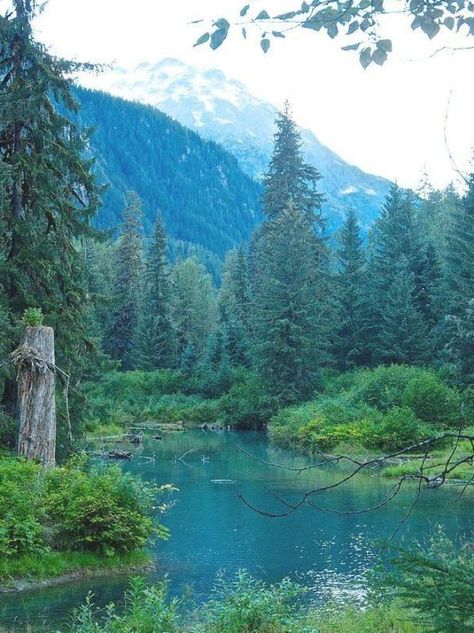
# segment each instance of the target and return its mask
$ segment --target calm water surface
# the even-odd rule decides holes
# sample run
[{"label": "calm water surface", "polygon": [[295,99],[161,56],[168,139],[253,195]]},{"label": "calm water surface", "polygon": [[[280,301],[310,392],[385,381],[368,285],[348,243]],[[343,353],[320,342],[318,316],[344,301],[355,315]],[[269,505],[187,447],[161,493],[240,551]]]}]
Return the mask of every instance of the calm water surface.
[{"label": "calm water surface", "polygon": [[[136,452],[136,458],[122,467],[153,483],[173,483],[180,490],[174,496],[176,503],[162,521],[171,529],[171,537],[167,542],[157,541],[152,551],[157,563],[156,571],[149,574],[150,581],[168,575],[171,592],[191,591],[197,599],[204,599],[211,589],[219,572],[224,571],[231,575],[241,568],[272,583],[289,576],[309,586],[316,601],[348,595],[360,596],[364,589],[364,573],[376,564],[379,543],[391,535],[396,524],[405,514],[415,492],[414,486],[381,510],[368,514],[344,516],[322,512],[306,507],[284,519],[267,518],[252,511],[238,499],[237,492],[243,493],[251,503],[262,509],[281,512],[282,506],[265,491],[266,487],[293,503],[309,488],[333,481],[341,473],[335,469],[317,469],[298,474],[263,464],[238,451],[238,444],[254,455],[269,461],[294,466],[306,464],[307,460],[271,446],[261,433],[220,433],[191,431],[184,433],[164,433],[162,442],[147,438]],[[70,611],[82,603],[89,592],[93,592],[98,605],[120,600],[127,583],[127,577],[102,578],[18,594],[0,595],[0,631],[24,631],[28,621],[34,631],[53,631],[65,624]],[[442,524],[452,536],[466,533],[472,526],[473,499],[471,490],[460,502],[455,503],[456,492],[451,488],[425,491],[409,521],[398,534],[406,542],[425,538],[434,525]],[[352,510],[377,504],[391,483],[378,477],[358,476],[349,483],[318,498],[318,503],[336,510]],[[199,449],[186,457],[186,464],[176,459],[189,449]],[[153,456],[155,461],[143,460],[139,456]],[[230,480],[227,484],[216,480]]]}]

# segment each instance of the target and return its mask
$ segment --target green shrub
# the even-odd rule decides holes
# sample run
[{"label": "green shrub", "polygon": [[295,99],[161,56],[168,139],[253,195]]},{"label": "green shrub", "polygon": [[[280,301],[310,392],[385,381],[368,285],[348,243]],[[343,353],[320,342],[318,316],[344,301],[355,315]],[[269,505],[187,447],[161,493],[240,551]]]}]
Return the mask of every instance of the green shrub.
[{"label": "green shrub", "polygon": [[445,385],[441,381],[434,373],[423,372],[411,379],[404,390],[402,396],[402,400],[403,406],[410,408],[418,418],[424,422],[440,427],[453,426],[458,427],[461,422],[462,412],[462,403],[460,395],[456,390]]},{"label": "green shrub", "polygon": [[320,450],[334,450],[340,443],[350,447],[362,447],[387,451],[398,450],[432,436],[447,426],[459,425],[462,416],[468,418],[466,412],[471,411],[470,405],[462,406],[463,399],[458,392],[444,384],[434,371],[412,367],[394,365],[370,370],[359,370],[338,376],[330,375],[325,378],[325,392],[311,402],[282,410],[270,420],[270,434],[273,440],[285,446],[298,448],[312,454]]},{"label": "green shrub", "polygon": [[298,610],[297,600],[304,594],[304,589],[287,579],[283,580],[280,584],[269,586],[263,582],[252,578],[245,572],[240,572],[234,580],[229,582],[221,578],[218,583],[209,602],[205,605],[202,616],[204,623],[203,630],[207,633],[294,633],[297,624]]},{"label": "green shrub", "polygon": [[238,428],[253,429],[260,429],[264,427],[272,415],[275,411],[275,404],[267,393],[260,379],[255,374],[249,373],[246,369],[234,374],[234,383],[228,392],[220,398],[219,405],[219,412],[221,421]]},{"label": "green shrub", "polygon": [[388,410],[393,407],[402,406],[403,402],[403,395],[408,383],[419,376],[426,371],[416,367],[410,367],[402,365],[392,365],[390,366],[381,366],[371,370],[364,370],[353,373],[354,381],[353,386],[353,390],[356,400],[364,402],[383,412]]},{"label": "green shrub", "polygon": [[44,509],[41,502],[44,483],[39,466],[33,463],[12,458],[0,459],[0,558],[16,556],[44,550],[46,546],[44,540]]},{"label": "green shrub", "polygon": [[105,609],[105,614],[95,609],[91,595],[87,599],[86,604],[76,611],[70,628],[72,633],[178,633],[184,630],[178,627],[178,612],[179,603],[176,599],[167,601],[167,588],[165,583],[160,583],[148,588],[142,578],[134,578],[130,584],[130,589],[126,592],[123,610],[118,610],[115,604],[111,604]]},{"label": "green shrub", "polygon": [[35,327],[43,325],[44,317],[41,308],[30,307],[24,310],[21,320],[22,325]]},{"label": "green shrub", "polygon": [[384,415],[380,424],[372,428],[372,437],[367,437],[365,443],[366,447],[372,445],[385,451],[399,450],[422,441],[434,435],[436,430],[419,420],[411,409],[404,407],[394,407]]},{"label": "green shrub", "polygon": [[47,474],[44,502],[45,510],[50,522],[56,545],[61,549],[96,551],[108,555],[140,549],[155,530],[150,517],[153,497],[151,490],[138,479],[122,472],[118,466],[99,469],[84,470],[81,462],[74,461],[63,468],[56,468]]}]

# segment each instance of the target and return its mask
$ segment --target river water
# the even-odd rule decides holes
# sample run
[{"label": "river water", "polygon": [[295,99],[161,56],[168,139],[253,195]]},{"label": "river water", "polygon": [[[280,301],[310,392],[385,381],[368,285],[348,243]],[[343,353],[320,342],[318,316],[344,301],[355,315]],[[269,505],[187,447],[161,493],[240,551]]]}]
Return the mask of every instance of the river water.
[{"label": "river water", "polygon": [[[133,459],[122,467],[156,484],[173,483],[180,491],[174,494],[174,505],[161,520],[172,531],[169,541],[157,541],[152,550],[157,569],[149,574],[150,581],[168,575],[171,593],[189,592],[198,600],[205,598],[211,591],[218,573],[223,572],[231,576],[241,568],[272,583],[288,576],[308,586],[315,601],[345,597],[361,598],[365,585],[364,574],[378,562],[380,544],[391,536],[396,525],[405,514],[416,492],[414,484],[392,502],[376,512],[350,516],[324,512],[305,506],[289,517],[276,519],[263,516],[246,507],[236,494],[241,493],[256,507],[272,512],[282,512],[286,507],[268,493],[268,489],[292,504],[307,490],[334,481],[341,476],[341,469],[325,467],[298,473],[264,464],[240,451],[239,447],[260,459],[293,467],[308,464],[309,460],[272,446],[264,434],[248,432],[207,432],[197,431],[163,434],[162,442],[146,437]],[[0,595],[0,631],[24,631],[28,622],[34,631],[53,631],[63,627],[71,610],[81,604],[89,592],[94,593],[94,601],[99,605],[120,599],[127,585],[127,577],[115,576],[98,578],[19,594]],[[456,490],[446,488],[424,491],[411,516],[397,534],[397,540],[406,543],[426,538],[436,525],[444,526],[449,535],[458,536],[467,533],[472,526],[473,491],[468,491],[461,501],[455,502]],[[318,503],[337,511],[355,510],[376,505],[393,483],[381,477],[362,475],[316,499]],[[177,458],[190,449],[197,449],[181,461]],[[153,457],[154,461],[141,458],[145,456]]]}]

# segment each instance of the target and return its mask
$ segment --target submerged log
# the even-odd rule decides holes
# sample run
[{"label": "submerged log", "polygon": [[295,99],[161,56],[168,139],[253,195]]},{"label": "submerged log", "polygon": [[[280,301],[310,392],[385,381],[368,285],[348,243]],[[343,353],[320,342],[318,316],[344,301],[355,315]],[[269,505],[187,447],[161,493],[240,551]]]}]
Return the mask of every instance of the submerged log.
[{"label": "submerged log", "polygon": [[107,453],[109,459],[127,460],[132,459],[133,455],[131,452],[122,451],[117,449],[116,450],[112,450]]},{"label": "submerged log", "polygon": [[54,331],[51,327],[44,326],[26,327],[21,345],[12,355],[12,360],[17,370],[19,429],[18,453],[30,460],[38,460],[44,467],[53,467],[55,463],[56,431],[55,374]]}]

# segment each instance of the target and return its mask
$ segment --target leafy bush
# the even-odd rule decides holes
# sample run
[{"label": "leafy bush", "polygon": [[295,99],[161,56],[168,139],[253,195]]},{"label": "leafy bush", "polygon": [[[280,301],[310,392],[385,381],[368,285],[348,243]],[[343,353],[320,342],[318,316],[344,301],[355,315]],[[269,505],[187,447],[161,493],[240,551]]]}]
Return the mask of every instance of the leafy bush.
[{"label": "leafy bush", "polygon": [[369,447],[373,441],[373,446],[387,451],[394,450],[399,450],[422,441],[435,433],[435,429],[424,423],[419,420],[411,409],[404,407],[394,407],[385,414],[382,419],[380,425],[374,426],[371,430],[372,437],[367,437],[364,443]]},{"label": "leafy bush", "polygon": [[140,480],[122,472],[118,466],[86,471],[81,467],[85,464],[76,460],[63,468],[56,468],[46,476],[45,509],[51,523],[55,542],[62,549],[72,549],[97,551],[107,555],[112,555],[118,552],[128,552],[142,547],[154,531],[153,523],[150,517],[153,497],[149,488],[144,486]]},{"label": "leafy bush", "polygon": [[12,458],[0,459],[0,558],[34,555],[42,554],[53,547],[58,551],[90,551],[109,556],[141,549],[152,533],[165,538],[168,532],[159,524],[154,527],[151,517],[154,512],[153,505],[164,488],[152,488],[143,484],[137,479],[122,473],[119,467],[97,468],[89,469],[86,458],[77,458],[64,467],[45,471],[34,463]]},{"label": "leafy bush", "polygon": [[468,405],[463,408],[463,401],[466,397],[443,383],[435,372],[419,368],[393,365],[389,367],[379,367],[373,370],[362,370],[350,372],[337,377],[332,374],[325,379],[325,392],[311,402],[282,410],[271,419],[270,434],[274,440],[283,445],[300,448],[312,454],[318,450],[332,450],[340,444],[347,444],[386,451],[398,450],[422,440],[449,426],[459,425],[461,418],[469,418],[466,412],[473,411]]},{"label": "leafy bush", "polygon": [[272,586],[253,579],[242,571],[235,580],[228,582],[220,580],[208,603],[198,608],[191,615],[183,613],[179,600],[167,598],[165,583],[147,587],[142,579],[133,579],[122,609],[111,603],[103,612],[95,609],[91,595],[82,607],[76,611],[70,627],[71,633],[175,633],[420,633],[425,630],[412,621],[411,613],[397,604],[369,606],[363,610],[348,606],[336,605],[314,610],[303,606],[299,599],[305,593],[304,589],[288,580]]},{"label": "leafy bush", "polygon": [[462,400],[460,394],[456,390],[445,385],[440,380],[435,374],[427,372],[420,372],[420,374],[409,381],[404,390],[402,396],[402,402],[403,406],[408,407],[413,411],[417,418],[427,423],[440,427],[453,426],[457,426],[461,423],[462,411]]},{"label": "leafy bush", "polygon": [[223,395],[219,402],[219,412],[222,422],[229,424],[238,428],[253,429],[260,429],[264,427],[274,412],[275,410],[275,404],[266,392],[260,379],[254,374],[243,369],[234,374],[234,383],[227,394]]},{"label": "leafy bush", "polygon": [[167,588],[165,583],[160,583],[148,588],[142,578],[136,578],[131,581],[130,589],[125,593],[124,609],[119,611],[113,603],[106,608],[105,616],[99,611],[95,609],[91,595],[87,600],[85,605],[75,612],[71,628],[72,633],[128,633],[132,632],[141,633],[177,633],[184,630],[178,627],[178,610],[179,602],[175,600],[167,601]]},{"label": "leafy bush", "polygon": [[240,572],[233,581],[227,582],[224,578],[220,579],[209,602],[205,606],[203,616],[205,633],[249,633],[253,632],[270,633],[294,633],[298,610],[297,600],[305,593],[304,589],[287,579],[276,585],[270,586],[259,580],[254,579],[244,572]]},{"label": "leafy bush", "polygon": [[39,466],[33,463],[8,458],[0,460],[0,558],[22,555],[44,550],[45,546],[44,537],[44,513],[41,501],[43,492],[44,484]]},{"label": "leafy bush", "polygon": [[134,371],[128,372],[112,372],[103,376],[99,382],[85,386],[88,405],[86,413],[86,428],[91,432],[99,424],[114,424],[122,427],[135,421],[174,422],[180,420],[197,423],[213,421],[217,415],[217,401],[208,400],[196,395],[183,394],[187,385],[181,373],[168,370],[160,370],[151,372]]},{"label": "leafy bush", "polygon": [[43,325],[44,317],[41,308],[30,307],[30,308],[25,309],[21,319],[21,323],[25,326],[30,326],[35,327]]}]

